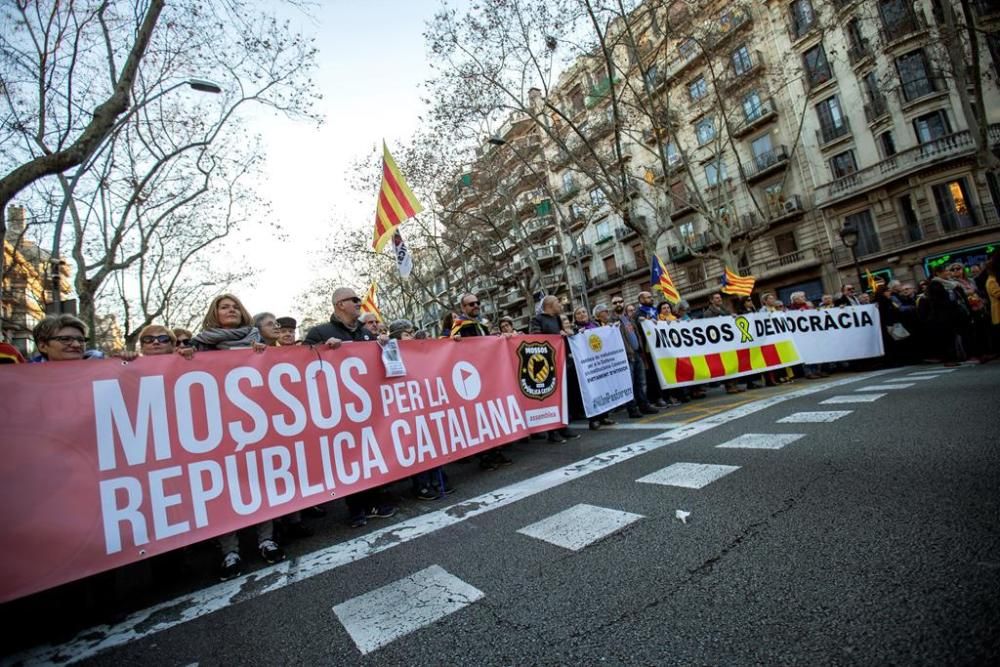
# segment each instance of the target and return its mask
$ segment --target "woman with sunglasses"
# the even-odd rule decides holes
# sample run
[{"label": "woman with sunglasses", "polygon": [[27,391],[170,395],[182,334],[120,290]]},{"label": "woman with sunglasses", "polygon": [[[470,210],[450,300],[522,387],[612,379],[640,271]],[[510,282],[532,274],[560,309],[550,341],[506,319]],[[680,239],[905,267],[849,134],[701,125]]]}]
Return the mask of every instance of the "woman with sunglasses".
[{"label": "woman with sunglasses", "polygon": [[151,356],[172,354],[176,352],[188,359],[193,358],[194,350],[191,346],[180,347],[177,345],[178,339],[174,332],[162,325],[152,324],[145,327],[139,334],[139,350],[142,356]]},{"label": "woman with sunglasses", "polygon": [[33,328],[33,337],[38,353],[28,361],[31,363],[105,358],[101,350],[86,350],[87,327],[80,319],[68,314],[47,316]]}]

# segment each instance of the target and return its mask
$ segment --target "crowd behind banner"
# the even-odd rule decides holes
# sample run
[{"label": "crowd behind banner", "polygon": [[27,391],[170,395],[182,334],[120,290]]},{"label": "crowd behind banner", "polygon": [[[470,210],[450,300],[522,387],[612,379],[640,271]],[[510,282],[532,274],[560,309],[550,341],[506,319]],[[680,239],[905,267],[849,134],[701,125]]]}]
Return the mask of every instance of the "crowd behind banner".
[{"label": "crowd behind banner", "polygon": [[[458,342],[468,338],[492,336],[511,338],[526,334],[551,334],[566,337],[603,330],[585,340],[609,340],[605,328],[615,328],[627,365],[628,379],[600,398],[587,397],[589,409],[585,409],[573,357],[573,345],[565,345],[569,418],[586,420],[591,431],[615,424],[613,406],[624,402],[624,417],[635,420],[693,400],[704,399],[711,390],[737,393],[762,387],[820,378],[847,367],[844,360],[868,355],[846,352],[841,359],[774,364],[763,371],[701,383],[666,382],[658,372],[644,328],[645,321],[668,331],[672,325],[708,318],[742,318],[753,313],[781,314],[793,311],[828,310],[872,304],[878,309],[885,365],[929,361],[953,365],[968,360],[990,361],[1000,352],[1000,255],[994,254],[987,267],[966,267],[960,264],[939,267],[932,278],[915,285],[893,281],[866,292],[845,283],[838,294],[825,294],[818,304],[810,303],[803,292],[794,292],[785,304],[773,294],[728,298],[717,292],[697,314],[683,298],[677,303],[657,302],[651,292],[641,292],[634,304],[617,295],[590,308],[568,306],[555,296],[544,296],[525,333],[517,331],[510,317],[491,322],[482,316],[479,296],[469,293],[460,297],[458,311],[447,313],[441,323],[441,337]],[[126,361],[156,355],[178,355],[191,364],[216,351],[247,349],[263,354],[274,346],[306,345],[334,350],[346,344],[371,344],[431,337],[405,318],[385,322],[375,313],[362,313],[362,300],[352,288],[340,287],[332,294],[333,310],[329,321],[312,328],[300,338],[296,319],[262,312],[253,317],[234,294],[221,294],[210,303],[198,333],[154,324],[145,328],[138,337],[139,350],[118,355]],[[103,359],[101,352],[86,349],[88,327],[71,315],[45,317],[34,329],[36,352],[29,363]],[[285,559],[284,544],[314,534],[306,520],[327,515],[327,502],[256,524],[253,529],[260,558],[269,564]],[[384,486],[348,495],[346,523],[352,528],[362,528],[369,521],[394,516],[400,498]],[[411,476],[407,482],[414,500],[433,502],[455,491],[443,466]],[[227,580],[242,573],[243,561],[236,532],[218,538],[220,578]],[[469,457],[485,472],[514,463],[505,447],[496,447]],[[581,437],[561,423],[529,437],[557,444]],[[0,344],[0,363],[16,363],[26,361],[12,345]],[[618,362],[614,370],[619,380],[626,367]]]}]

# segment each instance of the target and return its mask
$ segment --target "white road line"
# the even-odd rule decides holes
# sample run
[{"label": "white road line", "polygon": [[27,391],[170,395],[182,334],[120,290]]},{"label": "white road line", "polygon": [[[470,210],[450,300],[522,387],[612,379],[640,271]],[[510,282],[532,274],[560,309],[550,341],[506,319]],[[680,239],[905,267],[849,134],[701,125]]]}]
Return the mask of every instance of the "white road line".
[{"label": "white road line", "polygon": [[906,389],[914,386],[914,383],[893,383],[891,384],[875,385],[858,388],[853,391],[858,392],[875,392],[887,390]]},{"label": "white road line", "polygon": [[958,368],[939,368],[935,369],[930,369],[906,374],[909,376],[933,374],[941,374],[955,372]]},{"label": "white road line", "polygon": [[645,517],[637,514],[585,504],[579,504],[575,506],[518,530],[518,533],[544,541],[569,550],[577,551]]},{"label": "white road line", "polygon": [[926,374],[922,375],[910,375],[905,378],[909,381],[917,381],[933,379],[940,377],[940,374]]},{"label": "white road line", "polygon": [[830,404],[859,403],[873,402],[885,396],[885,393],[854,393],[856,394],[834,396],[820,402],[821,405]]},{"label": "white road line", "polygon": [[655,430],[664,431],[680,427],[684,423],[672,422],[650,422],[646,423],[619,423],[612,426],[603,426],[598,430]]},{"label": "white road line", "polygon": [[696,489],[700,489],[709,484],[739,469],[739,466],[679,462],[638,479],[637,482]]},{"label": "white road line", "polygon": [[780,449],[787,445],[806,436],[804,434],[789,434],[785,433],[777,434],[768,434],[746,433],[715,447],[720,448],[765,449]]},{"label": "white road line", "polygon": [[435,511],[415,517],[315,551],[135,612],[115,626],[104,625],[91,627],[64,644],[39,646],[13,657],[13,662],[43,662],[61,664],[86,659],[108,649],[150,636],[238,603],[243,602],[382,552],[421,537],[593,473],[785,402],[861,381],[869,381],[893,371],[881,370],[819,384],[758,400],[683,426],[594,456]]},{"label": "white road line", "polygon": [[484,593],[446,571],[438,565],[434,565],[412,575],[334,606],[333,611],[345,628],[362,654],[367,654],[399,638],[433,623],[484,597]]},{"label": "white road line", "polygon": [[844,417],[852,413],[849,409],[840,411],[813,411],[797,412],[778,420],[778,423],[821,423],[832,422]]}]

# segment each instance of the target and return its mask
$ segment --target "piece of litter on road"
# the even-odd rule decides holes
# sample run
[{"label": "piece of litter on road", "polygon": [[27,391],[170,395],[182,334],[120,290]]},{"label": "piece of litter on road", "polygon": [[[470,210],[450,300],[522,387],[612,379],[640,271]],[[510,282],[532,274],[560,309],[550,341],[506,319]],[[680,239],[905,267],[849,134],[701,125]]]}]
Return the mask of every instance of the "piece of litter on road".
[{"label": "piece of litter on road", "polygon": [[676,510],[675,517],[679,520],[685,525],[687,523],[687,519],[691,513],[686,511],[680,510]]}]

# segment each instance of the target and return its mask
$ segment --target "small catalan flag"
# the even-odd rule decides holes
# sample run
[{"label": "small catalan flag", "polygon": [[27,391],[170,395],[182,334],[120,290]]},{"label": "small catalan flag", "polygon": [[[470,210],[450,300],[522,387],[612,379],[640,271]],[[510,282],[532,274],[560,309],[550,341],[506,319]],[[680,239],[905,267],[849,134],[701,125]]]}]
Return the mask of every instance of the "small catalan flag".
[{"label": "small catalan flag", "polygon": [[727,266],[722,281],[722,286],[721,291],[727,294],[743,296],[750,296],[753,290],[755,279],[753,276],[741,277]]},{"label": "small catalan flag", "polygon": [[660,291],[664,298],[672,304],[677,304],[681,299],[680,295],[672,281],[665,266],[658,256],[654,254],[652,260],[650,285],[652,290]]}]

